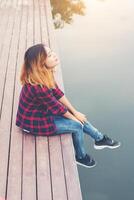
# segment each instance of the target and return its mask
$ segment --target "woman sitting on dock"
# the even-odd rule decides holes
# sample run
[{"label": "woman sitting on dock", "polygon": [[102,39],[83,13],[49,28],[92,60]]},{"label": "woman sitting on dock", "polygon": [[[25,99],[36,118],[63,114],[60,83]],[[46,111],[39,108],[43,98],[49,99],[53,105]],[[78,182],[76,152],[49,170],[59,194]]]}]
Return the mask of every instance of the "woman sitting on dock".
[{"label": "woman sitting on dock", "polygon": [[71,104],[67,98],[64,93],[59,87],[55,80],[53,73],[54,68],[59,64],[59,60],[55,52],[52,51],[47,45],[41,44],[37,44],[27,49],[24,56],[24,62],[22,66],[20,79],[22,86],[20,95],[19,99],[19,103],[16,118],[16,125],[20,127],[23,131],[23,132],[37,136],[51,136],[63,134],[68,134],[72,133],[73,145],[74,145],[76,162],[82,166],[90,168],[95,166],[96,164],[95,160],[89,155],[85,152],[84,143],[84,132],[90,136],[94,139],[94,147],[97,149],[109,148],[112,149],[119,147],[120,143],[110,138],[105,134],[102,133],[90,123],[87,119],[85,115],[75,109]]}]

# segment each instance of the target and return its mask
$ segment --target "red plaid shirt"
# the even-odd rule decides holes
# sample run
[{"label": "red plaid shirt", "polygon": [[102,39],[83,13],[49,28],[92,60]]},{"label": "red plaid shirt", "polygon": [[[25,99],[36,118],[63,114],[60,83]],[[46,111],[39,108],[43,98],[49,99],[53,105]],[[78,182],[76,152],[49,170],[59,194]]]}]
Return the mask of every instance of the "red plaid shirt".
[{"label": "red plaid shirt", "polygon": [[58,99],[62,97],[64,94],[56,84],[56,89],[50,89],[45,86],[42,88],[38,85],[25,84],[22,88],[21,91],[19,99],[19,103],[16,118],[16,125],[23,129],[25,129],[30,132],[34,135],[41,136],[45,135],[47,136],[52,135],[54,134],[56,130],[56,126],[54,122],[53,115],[62,115],[67,112],[68,109],[63,104],[58,101]]}]

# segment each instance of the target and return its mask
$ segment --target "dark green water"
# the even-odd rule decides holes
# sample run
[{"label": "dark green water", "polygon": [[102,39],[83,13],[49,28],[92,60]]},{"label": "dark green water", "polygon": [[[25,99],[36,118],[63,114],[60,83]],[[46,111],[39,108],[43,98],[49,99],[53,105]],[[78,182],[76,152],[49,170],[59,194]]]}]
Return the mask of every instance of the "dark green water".
[{"label": "dark green water", "polygon": [[85,0],[86,12],[84,16],[77,15],[73,16],[73,21],[71,25],[65,24],[64,29],[56,29],[56,34],[57,38],[63,76],[65,90],[65,94],[71,102],[73,106],[81,112],[87,115],[88,120],[97,128],[102,132],[107,134],[111,137],[121,141],[122,145],[120,148],[113,150],[106,149],[102,150],[95,150],[93,147],[93,140],[86,135],[85,136],[85,147],[88,153],[92,155],[96,160],[98,164],[95,168],[89,169],[79,166],[78,167],[83,198],[83,200],[134,200],[134,160],[133,152],[134,130],[134,54],[133,56],[134,48],[134,1],[130,0],[107,0],[103,1],[91,0]]}]

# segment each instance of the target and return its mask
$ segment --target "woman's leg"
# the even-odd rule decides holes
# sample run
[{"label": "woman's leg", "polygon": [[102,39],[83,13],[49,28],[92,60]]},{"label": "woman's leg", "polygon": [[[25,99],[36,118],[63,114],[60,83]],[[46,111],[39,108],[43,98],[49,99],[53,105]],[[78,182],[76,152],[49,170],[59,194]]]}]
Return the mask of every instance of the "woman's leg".
[{"label": "woman's leg", "polygon": [[103,139],[104,136],[103,133],[99,132],[97,128],[95,128],[89,121],[85,121],[87,122],[84,122],[83,127],[83,131],[87,134],[91,136],[95,141],[99,141]]},{"label": "woman's leg", "polygon": [[83,125],[80,124],[80,123],[70,119],[66,118],[62,116],[54,116],[54,122],[56,125],[57,130],[55,134],[56,135],[67,133],[72,133],[73,145],[74,145],[75,153],[78,158],[82,158],[85,157],[86,154],[84,146],[84,138]]},{"label": "woman's leg", "polygon": [[87,122],[84,122],[83,131],[87,134],[91,136],[95,141],[94,148],[97,149],[102,149],[108,147],[106,148],[114,149],[120,146],[121,143],[117,141],[112,139],[106,135],[102,134],[104,133],[99,132],[97,128],[95,128],[89,121],[85,121]]}]

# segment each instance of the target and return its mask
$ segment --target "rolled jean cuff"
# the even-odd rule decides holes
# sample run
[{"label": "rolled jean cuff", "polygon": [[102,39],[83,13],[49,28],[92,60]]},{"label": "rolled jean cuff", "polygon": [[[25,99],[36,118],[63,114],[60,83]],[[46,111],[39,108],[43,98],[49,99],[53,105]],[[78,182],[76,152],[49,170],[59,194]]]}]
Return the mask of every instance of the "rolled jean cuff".
[{"label": "rolled jean cuff", "polygon": [[89,121],[86,121],[84,124],[83,131],[87,134],[91,136],[95,141],[99,141],[99,140],[103,139],[103,134],[102,133],[98,131],[98,129],[93,126]]}]

